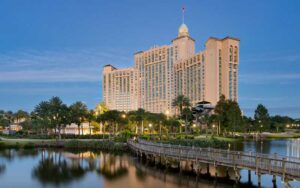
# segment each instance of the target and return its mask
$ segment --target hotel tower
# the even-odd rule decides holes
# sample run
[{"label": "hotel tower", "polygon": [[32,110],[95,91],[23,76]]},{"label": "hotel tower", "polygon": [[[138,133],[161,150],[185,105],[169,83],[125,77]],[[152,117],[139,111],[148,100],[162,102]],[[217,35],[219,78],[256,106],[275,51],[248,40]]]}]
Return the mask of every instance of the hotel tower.
[{"label": "hotel tower", "polygon": [[163,113],[168,112],[173,115],[175,111],[171,101],[179,95],[184,95],[188,97],[193,105],[202,101],[207,101],[214,105],[218,102],[220,95],[224,94],[226,98],[238,101],[238,76],[239,54],[239,39],[231,37],[227,37],[220,39],[213,37],[209,37],[205,44],[205,50],[195,53],[195,40],[190,36],[188,28],[183,22],[179,28],[177,37],[171,41],[171,45],[156,46],[145,51],[139,51],[134,54],[134,65],[132,68],[118,69],[111,65],[105,65],[103,69],[102,77],[103,100],[110,110],[114,109],[122,111],[129,111],[141,108],[154,113]]}]

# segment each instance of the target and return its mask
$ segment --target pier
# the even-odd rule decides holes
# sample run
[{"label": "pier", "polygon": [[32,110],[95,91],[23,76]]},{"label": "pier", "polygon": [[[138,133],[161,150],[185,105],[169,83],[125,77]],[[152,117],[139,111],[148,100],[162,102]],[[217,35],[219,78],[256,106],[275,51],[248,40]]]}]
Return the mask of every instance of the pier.
[{"label": "pier", "polygon": [[[216,168],[223,167],[233,168],[235,172],[235,179],[237,183],[240,178],[239,170],[244,169],[248,170],[248,179],[251,180],[251,171],[256,172],[259,188],[261,185],[261,175],[268,174],[273,176],[272,182],[276,184],[276,176],[280,176],[286,187],[289,187],[289,181],[294,180],[300,180],[300,158],[297,158],[282,156],[275,154],[264,154],[252,152],[246,153],[248,152],[233,151],[221,149],[204,148],[174,145],[152,142],[139,139],[138,141],[130,140],[128,142],[128,147],[139,156],[145,156],[147,160],[151,160],[157,163],[162,163],[169,167],[174,162],[178,164],[178,167],[181,171],[183,167],[182,163],[184,163],[186,167],[190,168],[196,172],[196,173],[201,172],[203,164],[206,164],[208,173],[209,173],[209,164]],[[214,176],[218,176],[216,172]]]}]

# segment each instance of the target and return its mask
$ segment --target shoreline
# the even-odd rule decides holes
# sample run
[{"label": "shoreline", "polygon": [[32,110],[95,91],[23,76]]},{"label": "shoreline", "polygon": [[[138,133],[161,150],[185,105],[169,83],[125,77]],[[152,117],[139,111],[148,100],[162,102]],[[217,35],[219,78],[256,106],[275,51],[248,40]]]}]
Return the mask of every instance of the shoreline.
[{"label": "shoreline", "polygon": [[108,140],[79,140],[75,139],[61,140],[60,141],[56,140],[45,140],[37,139],[39,140],[29,139],[6,139],[0,141],[0,149],[17,149],[24,148],[22,149],[44,148],[52,148],[73,149],[89,149],[93,150],[97,149],[105,151],[118,152],[124,152],[128,150],[127,145],[127,143],[110,141]]}]

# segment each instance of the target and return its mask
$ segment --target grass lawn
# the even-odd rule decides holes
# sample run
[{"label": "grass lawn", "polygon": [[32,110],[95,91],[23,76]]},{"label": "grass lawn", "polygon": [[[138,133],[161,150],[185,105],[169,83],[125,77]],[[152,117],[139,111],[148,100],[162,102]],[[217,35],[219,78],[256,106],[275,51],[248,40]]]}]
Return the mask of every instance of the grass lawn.
[{"label": "grass lawn", "polygon": [[199,135],[201,136],[196,136],[195,139],[200,139],[198,140],[207,139],[211,139],[213,138],[219,141],[232,142],[236,142],[241,140],[241,138],[236,138],[226,137],[216,136],[212,137],[211,135]]},{"label": "grass lawn", "polygon": [[273,133],[263,134],[268,138],[274,138],[278,139],[283,138],[300,138],[300,133],[289,132],[286,132],[282,133]]}]

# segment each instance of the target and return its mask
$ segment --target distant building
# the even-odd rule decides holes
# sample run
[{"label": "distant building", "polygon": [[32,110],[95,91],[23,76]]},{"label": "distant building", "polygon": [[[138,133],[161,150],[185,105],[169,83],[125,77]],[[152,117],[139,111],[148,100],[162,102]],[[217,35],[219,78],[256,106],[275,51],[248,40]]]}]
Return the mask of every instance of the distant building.
[{"label": "distant building", "polygon": [[193,115],[195,119],[194,120],[194,124],[201,128],[207,128],[207,120],[206,118],[213,114],[214,107],[210,102],[204,101],[202,101],[198,103],[192,108]]},{"label": "distant building", "polygon": [[12,131],[13,131],[17,132],[22,130],[24,128],[20,125],[16,124],[12,124],[9,126],[9,130]]},{"label": "distant building", "polygon": [[104,66],[102,79],[103,99],[108,108],[123,111],[135,110],[141,108],[154,113],[167,113],[173,114],[177,111],[172,107],[172,102],[175,97],[182,94],[188,97],[194,106],[201,101],[207,101],[213,105],[215,105],[223,93],[227,99],[238,101],[238,76],[239,54],[239,39],[231,37],[226,37],[222,39],[211,37],[206,41],[204,50],[197,53],[195,51],[195,40],[190,36],[188,28],[183,22],[178,31],[178,36],[172,40],[171,45],[156,46],[145,51],[140,51],[134,54],[134,68],[118,69],[110,65]]},{"label": "distant building", "polygon": [[81,127],[79,129],[77,124],[72,123],[71,125],[67,125],[66,127],[61,130],[61,134],[72,135],[86,135],[93,134],[93,131],[89,125],[89,123],[82,123]]}]

